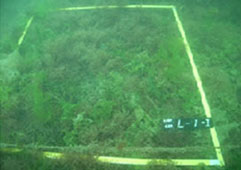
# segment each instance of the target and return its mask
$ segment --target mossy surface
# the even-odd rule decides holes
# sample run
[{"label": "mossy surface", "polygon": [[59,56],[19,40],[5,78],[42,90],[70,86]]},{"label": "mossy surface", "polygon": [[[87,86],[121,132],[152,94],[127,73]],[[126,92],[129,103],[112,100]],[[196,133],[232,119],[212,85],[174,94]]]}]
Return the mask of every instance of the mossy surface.
[{"label": "mossy surface", "polygon": [[[34,20],[26,35],[24,42],[19,48],[17,53],[11,53],[16,47],[17,37],[22,33],[16,30],[14,36],[3,36],[0,42],[0,65],[7,69],[0,68],[0,114],[1,142],[22,145],[34,144],[38,145],[72,147],[78,146],[116,149],[104,153],[109,156],[116,156],[146,158],[183,158],[198,159],[203,158],[212,159],[216,158],[210,135],[209,129],[190,131],[166,131],[161,128],[160,123],[165,118],[205,117],[200,97],[183,43],[171,10],[165,9],[116,9],[85,11],[51,12],[51,8],[75,6],[75,2],[69,1],[54,3],[49,1],[46,9],[44,3],[38,5],[36,9],[27,13],[36,15]],[[240,147],[239,136],[240,132],[241,88],[240,32],[237,17],[241,14],[235,9],[239,2],[232,0],[229,5],[224,6],[223,2],[209,1],[203,2],[196,0],[183,2],[177,1],[168,2],[162,1],[153,1],[153,4],[172,4],[176,5],[194,56],[212,112],[214,124],[217,129],[227,166],[233,169],[239,166],[236,159],[232,159],[231,152]],[[144,152],[137,149],[134,153],[124,148],[187,148],[190,147],[203,148],[193,154],[190,150],[171,152],[166,151],[154,152],[150,151]],[[104,5],[108,4],[121,5],[137,3],[126,1],[121,2],[83,1],[79,5]],[[12,64],[4,64],[5,60],[10,56],[16,56],[7,60]],[[23,29],[23,24],[19,24],[19,30]],[[12,77],[6,76],[13,73]]]}]

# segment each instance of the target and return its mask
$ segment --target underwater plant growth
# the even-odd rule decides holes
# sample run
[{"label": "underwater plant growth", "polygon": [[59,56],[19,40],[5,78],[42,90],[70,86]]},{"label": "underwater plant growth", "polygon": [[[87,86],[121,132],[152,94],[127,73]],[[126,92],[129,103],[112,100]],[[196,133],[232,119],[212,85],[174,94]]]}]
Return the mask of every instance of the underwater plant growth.
[{"label": "underwater plant growth", "polygon": [[[160,122],[165,118],[205,117],[199,93],[196,85],[185,49],[172,12],[167,10],[133,9],[103,9],[88,11],[68,11],[54,12],[44,11],[40,6],[21,46],[16,50],[16,44],[10,40],[1,44],[0,53],[0,113],[1,143],[17,144],[17,146],[32,145],[40,146],[83,147],[91,153],[89,158],[84,157],[83,162],[76,161],[76,167],[81,166],[91,169],[113,169],[122,167],[114,166],[106,167],[92,159],[93,155],[117,156],[139,158],[212,159],[216,158],[209,130],[183,131],[167,131],[162,129]],[[231,22],[226,22],[225,15],[228,19],[228,10],[224,11],[224,7],[210,3],[212,7],[208,8],[200,2],[183,5],[175,1],[185,28],[203,83],[212,111],[214,124],[217,129],[227,166],[234,169],[238,166],[237,159],[232,159],[230,149],[236,158],[240,156],[237,150],[229,147],[240,147],[239,138],[241,94],[240,49],[239,45],[240,37],[238,29],[238,23],[234,17]],[[47,163],[46,168],[51,165],[55,168],[60,166],[51,161],[36,157],[37,163],[28,167],[37,169],[37,165]],[[7,153],[3,158],[10,162],[12,155]],[[13,162],[21,160],[21,156],[14,156]],[[0,163],[6,169],[11,163]],[[145,168],[153,169],[159,168],[151,165]],[[182,169],[170,165],[169,169]],[[83,163],[89,161],[91,166]],[[190,15],[194,10],[196,14]],[[207,168],[202,166],[198,169]],[[76,158],[65,161],[72,161]]]},{"label": "underwater plant growth", "polygon": [[[20,141],[26,144],[36,143],[44,145],[73,146],[81,145],[86,146],[97,145],[103,147],[134,147],[165,147],[195,146],[195,142],[192,138],[199,138],[200,134],[205,135],[203,131],[190,133],[176,132],[172,134],[178,138],[182,139],[184,143],[176,143],[167,131],[162,131],[160,124],[161,120],[166,117],[199,116],[203,116],[203,111],[200,104],[200,98],[188,63],[188,59],[177,29],[175,21],[170,10],[158,11],[138,9],[128,10],[122,9],[114,10],[81,11],[73,12],[53,12],[46,16],[35,16],[35,20],[31,26],[23,44],[19,49],[21,60],[18,64],[19,76],[9,83],[13,84],[15,92],[10,96],[16,98],[16,103],[23,102],[24,104],[15,108],[14,114],[24,113],[29,118],[25,120],[29,127],[23,127],[18,123],[14,125],[18,130],[12,133],[21,134]],[[8,134],[3,140],[8,143],[15,143]],[[38,131],[42,134],[32,135]],[[188,133],[191,137],[185,137]]]}]

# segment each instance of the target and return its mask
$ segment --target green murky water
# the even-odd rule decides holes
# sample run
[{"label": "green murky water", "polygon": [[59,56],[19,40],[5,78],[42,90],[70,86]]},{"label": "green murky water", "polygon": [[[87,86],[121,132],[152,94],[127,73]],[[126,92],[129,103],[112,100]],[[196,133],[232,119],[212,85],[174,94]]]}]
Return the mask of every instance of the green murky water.
[{"label": "green murky water", "polygon": [[[106,156],[132,158],[175,159],[217,159],[216,153],[209,128],[196,128],[195,121],[206,118],[205,111],[189,58],[178,26],[172,8],[124,8],[125,5],[143,5],[147,4],[156,5],[175,5],[193,54],[195,65],[201,78],[204,91],[211,110],[211,118],[212,124],[216,129],[225,163],[224,167],[211,167],[200,165],[195,169],[239,169],[240,145],[241,74],[240,18],[239,1],[202,1],[198,0],[166,1],[119,1],[48,1],[36,2],[32,1],[8,2],[2,0],[1,4],[0,73],[0,127],[1,159],[0,165],[2,169],[128,169],[187,169],[191,167],[177,167],[172,161],[166,166],[156,166],[114,165],[106,163],[100,163],[94,156]],[[119,8],[107,8],[87,10],[59,11],[58,8],[82,6],[99,6],[115,5]],[[59,152],[65,156],[61,160],[51,159],[44,156],[44,151]],[[162,125],[164,119],[179,119],[171,130],[165,129]],[[24,29],[31,16],[35,16],[28,29]],[[10,148],[22,148],[22,152],[10,152]],[[23,42],[19,44],[19,39],[26,30]],[[187,120],[186,124],[180,121]]]}]

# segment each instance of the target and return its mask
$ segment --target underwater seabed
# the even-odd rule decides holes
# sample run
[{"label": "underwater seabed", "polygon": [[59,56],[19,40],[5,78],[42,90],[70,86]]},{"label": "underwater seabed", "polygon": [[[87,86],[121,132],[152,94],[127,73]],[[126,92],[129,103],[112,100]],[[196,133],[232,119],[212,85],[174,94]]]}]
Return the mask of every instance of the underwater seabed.
[{"label": "underwater seabed", "polygon": [[[228,33],[225,41],[216,46],[212,36],[215,32],[207,26],[211,21],[208,14],[218,17],[220,12],[219,8],[212,9],[205,15],[206,19],[195,21],[203,24],[199,27],[194,27],[194,19],[187,13],[191,11],[182,6],[141,5],[130,5],[123,8],[113,5],[107,8],[103,6],[99,7],[69,8],[43,13],[38,13],[29,19],[18,39],[16,50],[10,53],[6,52],[9,47],[6,45],[1,47],[0,64],[0,98],[1,155],[4,159],[0,162],[3,169],[10,169],[19,162],[23,162],[24,166],[34,169],[52,167],[65,169],[69,166],[97,169],[121,169],[125,163],[127,168],[144,169],[160,168],[183,169],[177,166],[200,166],[196,168],[213,168],[222,169],[225,161],[228,168],[239,166],[235,159],[231,159],[229,152],[241,147],[236,138],[230,140],[230,133],[238,134],[237,127],[241,125],[232,118],[228,109],[232,107],[231,111],[233,116],[237,115],[240,108],[240,78],[231,79],[240,75],[239,65],[232,65],[232,72],[224,70],[224,62],[219,62],[226,53],[235,61],[240,49],[237,45],[231,50],[227,48],[223,49],[224,54],[218,54],[216,48],[221,48],[222,43],[236,44]],[[184,130],[178,129],[166,130],[160,124],[164,119],[205,118],[212,118],[213,127],[204,129],[192,129]],[[204,29],[210,36],[210,42],[201,37]],[[204,7],[195,7],[198,16],[202,14]],[[234,29],[237,27],[225,24],[225,29]],[[221,58],[210,60],[205,54]],[[27,163],[25,158],[36,160],[32,164]],[[199,46],[204,42],[209,45]],[[223,71],[217,70],[223,66]],[[229,59],[223,57],[225,61]],[[201,26],[202,31],[198,30]]]}]

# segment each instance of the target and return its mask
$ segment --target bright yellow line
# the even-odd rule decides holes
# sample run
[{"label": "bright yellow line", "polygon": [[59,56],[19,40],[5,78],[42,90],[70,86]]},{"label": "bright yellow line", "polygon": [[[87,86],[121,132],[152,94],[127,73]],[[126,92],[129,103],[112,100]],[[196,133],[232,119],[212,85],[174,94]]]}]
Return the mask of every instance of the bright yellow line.
[{"label": "bright yellow line", "polygon": [[[190,48],[190,46],[187,40],[186,35],[181,22],[178,15],[176,8],[172,8],[177,24],[183,40],[187,54],[189,58],[193,73],[195,79],[201,96],[202,104],[204,108],[205,113],[207,118],[212,118],[210,108],[207,100],[206,97],[204,90],[202,86],[202,82],[197,69],[196,65],[194,61],[192,52]],[[210,128],[210,132],[215,149],[217,157],[220,162],[220,165],[223,166],[225,165],[223,157],[221,152],[220,145],[217,134],[215,128]]]},{"label": "bright yellow line", "polygon": [[[116,164],[135,165],[146,165],[150,164],[161,165],[169,165],[171,164],[179,166],[196,166],[202,164],[209,166],[215,166],[220,165],[219,160],[200,159],[169,159],[171,160],[165,159],[145,159],[127,158],[117,157],[99,156],[95,156],[96,160],[102,162]],[[60,159],[64,157],[64,155],[63,153],[55,152],[44,152],[43,155],[44,156],[51,159]]]},{"label": "bright yellow line", "polygon": [[[161,165],[168,165],[172,164],[178,166],[197,166],[201,164],[203,164],[209,166],[220,166],[221,164],[219,160],[215,159],[148,159],[128,158],[119,157],[101,156],[95,156],[94,158],[98,161],[108,163],[116,164],[135,165],[146,165],[150,164]],[[64,158],[64,153],[58,152],[51,152],[45,151],[44,153],[43,151],[43,156],[50,159],[60,159]],[[14,153],[23,151],[23,149],[15,148],[0,148],[1,151],[6,152]]]},{"label": "bright yellow line", "polygon": [[219,160],[200,159],[169,159],[171,160],[165,159],[142,159],[128,158],[114,157],[100,156],[95,158],[99,161],[107,163],[119,164],[132,165],[146,165],[150,164],[159,165],[168,165],[172,164],[178,166],[196,166],[202,164],[209,166],[215,166],[220,165]]},{"label": "bright yellow line", "polygon": [[15,148],[0,148],[1,151],[3,152],[7,152],[12,153],[21,152],[22,150],[23,149]]},{"label": "bright yellow line", "polygon": [[202,86],[202,82],[200,76],[199,76],[197,68],[194,62],[193,55],[191,51],[190,47],[185,34],[182,24],[177,13],[176,8],[173,8],[173,11],[177,24],[182,37],[185,47],[187,53],[190,61],[191,67],[192,65],[193,74],[197,83],[198,88],[201,95],[202,102],[205,112],[207,118],[211,118],[210,108],[208,103],[206,99],[205,93]]},{"label": "bright yellow line", "polygon": [[171,5],[128,5],[123,7],[130,8],[153,8],[166,9],[164,8],[168,9],[171,9],[175,6]]},{"label": "bright yellow line", "polygon": [[[220,164],[219,160],[199,159],[169,159],[171,160],[165,159],[141,159],[129,158],[115,157],[99,156],[95,156],[96,160],[102,162],[116,164],[135,165],[146,165],[150,164],[161,165],[169,165],[171,164],[179,166],[197,166],[201,164],[203,164],[209,166],[219,166]],[[64,157],[64,155],[63,153],[55,152],[44,152],[43,155],[44,156],[51,159],[60,159]]]},{"label": "bright yellow line", "polygon": [[102,9],[109,8],[107,9],[122,8],[157,8],[166,9],[164,8],[169,9],[171,9],[175,6],[169,5],[132,5],[120,6],[116,6],[111,5],[107,6],[93,6],[79,7],[75,7],[63,8],[57,9],[61,11],[66,11],[81,10],[87,10],[98,9]]},{"label": "bright yellow line", "polygon": [[57,152],[43,152],[43,156],[44,156],[51,159],[58,159],[63,158],[64,154]]},{"label": "bright yellow line", "polygon": [[28,21],[22,34],[18,41],[18,47],[21,45],[24,39],[29,27],[30,27],[31,24],[34,18],[33,15]]},{"label": "bright yellow line", "polygon": [[226,165],[225,164],[222,154],[221,150],[220,145],[217,134],[215,127],[211,128],[210,127],[210,131],[212,138],[212,139],[215,149],[217,157],[220,162],[221,167],[222,166]]}]

